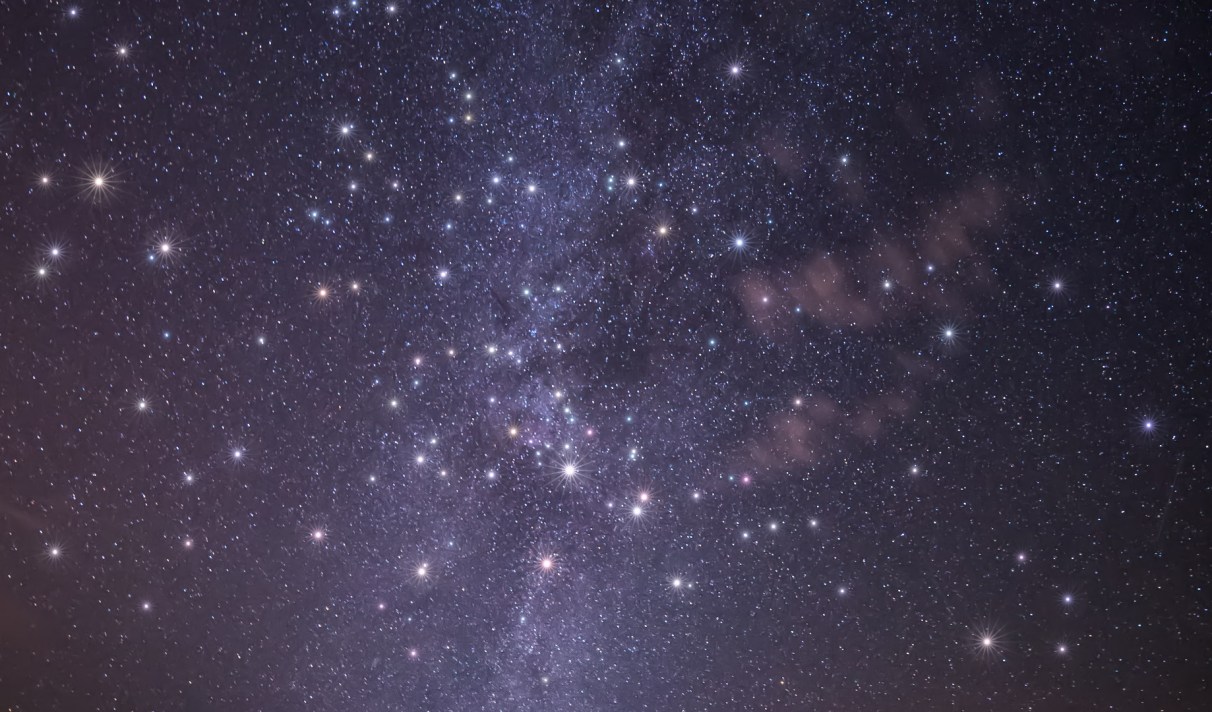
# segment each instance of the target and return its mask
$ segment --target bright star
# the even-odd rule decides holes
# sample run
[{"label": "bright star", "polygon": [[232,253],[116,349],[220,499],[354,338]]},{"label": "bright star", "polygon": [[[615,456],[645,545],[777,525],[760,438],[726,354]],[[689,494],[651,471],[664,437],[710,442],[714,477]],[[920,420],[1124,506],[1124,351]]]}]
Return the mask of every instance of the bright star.
[{"label": "bright star", "polygon": [[87,166],[82,175],[81,194],[92,201],[97,202],[112,195],[115,190],[117,182],[117,173],[113,168],[103,163],[97,162]]},{"label": "bright star", "polygon": [[1005,643],[1000,627],[986,626],[977,629],[973,634],[973,651],[978,657],[990,659],[1005,649]]}]

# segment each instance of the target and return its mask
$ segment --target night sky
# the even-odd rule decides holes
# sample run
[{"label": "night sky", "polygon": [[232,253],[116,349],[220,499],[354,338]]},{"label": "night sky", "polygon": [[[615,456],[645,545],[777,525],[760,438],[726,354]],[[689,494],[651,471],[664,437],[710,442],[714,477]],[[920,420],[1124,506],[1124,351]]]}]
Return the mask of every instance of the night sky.
[{"label": "night sky", "polygon": [[1198,710],[1212,678],[1212,489],[1208,473],[1209,330],[1208,223],[1208,11],[1193,3],[1003,3],[417,2],[0,2],[0,702],[5,710],[529,710]]}]

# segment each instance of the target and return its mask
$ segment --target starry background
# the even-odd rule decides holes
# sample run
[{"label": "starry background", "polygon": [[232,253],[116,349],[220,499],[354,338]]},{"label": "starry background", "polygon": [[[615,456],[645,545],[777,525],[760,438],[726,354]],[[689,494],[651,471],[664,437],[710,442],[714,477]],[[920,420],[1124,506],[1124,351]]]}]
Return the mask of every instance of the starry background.
[{"label": "starry background", "polygon": [[404,710],[1195,709],[1208,687],[1209,616],[1207,272],[1197,242],[1206,239],[1207,155],[1206,11],[1192,5],[939,3],[361,3],[4,3],[0,12],[0,354],[0,702],[9,710]]}]

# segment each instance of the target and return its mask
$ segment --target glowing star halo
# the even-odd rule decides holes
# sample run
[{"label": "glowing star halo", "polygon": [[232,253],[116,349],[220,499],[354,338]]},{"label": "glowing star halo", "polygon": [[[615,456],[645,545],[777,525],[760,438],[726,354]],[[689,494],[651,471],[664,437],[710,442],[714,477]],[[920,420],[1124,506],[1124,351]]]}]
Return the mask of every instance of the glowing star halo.
[{"label": "glowing star halo", "polygon": [[565,453],[554,463],[555,482],[562,486],[571,488],[586,484],[590,478],[587,459],[571,453]]},{"label": "glowing star halo", "polygon": [[149,242],[148,262],[167,267],[177,263],[181,254],[183,240],[174,232],[170,230],[153,237]]},{"label": "glowing star halo", "polygon": [[984,660],[991,660],[1001,655],[1006,649],[1006,640],[1002,629],[998,626],[987,624],[977,627],[972,632],[971,647],[975,656]]},{"label": "glowing star halo", "polygon": [[92,202],[97,203],[113,196],[116,192],[120,181],[117,171],[107,163],[95,161],[84,168],[80,176],[79,187],[81,196]]}]

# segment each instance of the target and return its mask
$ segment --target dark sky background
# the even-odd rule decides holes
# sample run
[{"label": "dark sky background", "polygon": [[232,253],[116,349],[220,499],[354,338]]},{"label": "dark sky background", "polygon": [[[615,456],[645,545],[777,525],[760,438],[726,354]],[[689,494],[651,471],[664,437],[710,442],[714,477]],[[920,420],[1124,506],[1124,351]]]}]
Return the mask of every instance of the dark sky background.
[{"label": "dark sky background", "polygon": [[1180,710],[1200,708],[1209,688],[1212,539],[1209,535],[1207,198],[1208,12],[1196,3],[429,3],[343,2],[0,2],[0,702],[7,710]]}]

